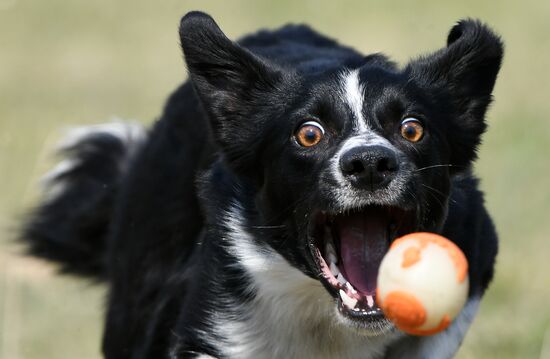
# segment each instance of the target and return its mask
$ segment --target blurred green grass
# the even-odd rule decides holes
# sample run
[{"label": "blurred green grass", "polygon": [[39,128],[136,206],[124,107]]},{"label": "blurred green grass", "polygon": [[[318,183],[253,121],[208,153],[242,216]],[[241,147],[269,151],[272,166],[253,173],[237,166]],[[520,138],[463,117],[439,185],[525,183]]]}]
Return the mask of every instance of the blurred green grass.
[{"label": "blurred green grass", "polygon": [[488,116],[490,126],[476,166],[501,238],[496,276],[458,358],[550,358],[549,261],[550,205],[548,145],[550,138],[549,113],[550,77],[547,69],[550,56],[550,2],[537,0],[488,2],[473,1],[443,2],[433,0],[405,1],[284,1],[270,2],[237,0],[224,2],[207,0],[150,2],[140,1],[0,0],[0,278],[0,358],[99,358],[104,289],[76,279],[54,275],[51,265],[18,255],[19,248],[10,242],[21,216],[37,199],[37,181],[52,162],[49,152],[63,128],[74,125],[104,122],[115,116],[151,123],[159,114],[167,94],[185,78],[185,71],[178,45],[177,28],[180,16],[191,9],[202,9],[212,14],[229,36],[234,38],[260,27],[275,27],[288,22],[305,22],[330,35],[365,52],[385,52],[401,63],[420,53],[443,46],[448,29],[460,18],[477,17],[489,23],[501,34],[506,44],[506,58],[495,92],[495,102]]}]

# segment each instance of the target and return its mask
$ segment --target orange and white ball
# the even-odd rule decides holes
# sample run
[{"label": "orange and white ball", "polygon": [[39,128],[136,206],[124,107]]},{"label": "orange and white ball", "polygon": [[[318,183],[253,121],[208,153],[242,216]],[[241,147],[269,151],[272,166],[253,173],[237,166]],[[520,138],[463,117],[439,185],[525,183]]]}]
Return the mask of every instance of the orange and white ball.
[{"label": "orange and white ball", "polygon": [[468,272],[468,263],[463,253],[454,243],[443,237],[432,233],[419,232],[406,235],[394,241],[381,263],[379,270],[377,285],[377,303],[381,308],[388,319],[392,320],[397,327],[403,331],[416,335],[432,335],[444,330],[458,314],[466,302],[469,287]]}]

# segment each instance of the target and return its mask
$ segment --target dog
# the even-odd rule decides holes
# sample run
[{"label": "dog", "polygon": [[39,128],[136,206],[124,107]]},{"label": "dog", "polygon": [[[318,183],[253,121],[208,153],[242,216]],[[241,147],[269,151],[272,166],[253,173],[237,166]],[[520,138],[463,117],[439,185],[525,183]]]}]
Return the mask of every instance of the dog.
[{"label": "dog", "polygon": [[[303,25],[288,25],[273,31],[263,30],[235,42],[229,40],[209,15],[192,11],[182,18],[179,33],[190,78],[168,98],[162,117],[149,130],[130,123],[119,122],[76,130],[60,148],[66,159],[46,177],[44,201],[31,212],[21,234],[31,253],[60,263],[62,272],[86,276],[109,285],[103,351],[105,358],[451,358],[457,352],[493,274],[498,238],[471,167],[486,126],[485,118],[503,55],[503,42],[489,27],[474,19],[461,20],[450,30],[446,46],[400,67],[380,53],[365,56]],[[376,280],[380,261],[395,238],[416,231],[438,232],[458,245],[469,260],[470,289],[466,306],[449,328],[435,336],[417,337],[402,333],[386,318],[376,303]]]}]

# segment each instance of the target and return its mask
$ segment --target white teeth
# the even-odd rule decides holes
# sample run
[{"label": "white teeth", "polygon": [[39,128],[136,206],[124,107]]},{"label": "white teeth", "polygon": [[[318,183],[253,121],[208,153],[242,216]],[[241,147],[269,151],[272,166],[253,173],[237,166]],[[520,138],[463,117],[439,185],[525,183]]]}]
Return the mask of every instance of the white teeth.
[{"label": "white teeth", "polygon": [[343,303],[345,306],[351,309],[353,309],[357,303],[357,299],[350,298],[343,290],[340,290],[339,293]]},{"label": "white teeth", "polygon": [[336,277],[336,278],[339,282],[340,283],[343,285],[344,285],[348,282],[347,281],[343,275],[341,274],[343,273],[339,273]]},{"label": "white teeth", "polygon": [[349,282],[346,282],[345,285],[351,292],[355,294],[356,292],[357,294],[357,292]]},{"label": "white teeth", "polygon": [[339,274],[340,274],[339,268],[333,263],[335,262],[331,262],[330,265],[330,269],[333,275],[336,276]]},{"label": "white teeth", "polygon": [[328,252],[328,256],[329,262],[333,263],[337,263],[337,259],[335,254],[331,252]]},{"label": "white teeth", "polygon": [[366,295],[367,304],[369,307],[373,307],[374,305],[374,300],[373,296],[369,295],[367,297]]},{"label": "white teeth", "polygon": [[329,262],[336,263],[338,262],[336,254],[336,252],[331,241],[327,241],[325,251]]}]

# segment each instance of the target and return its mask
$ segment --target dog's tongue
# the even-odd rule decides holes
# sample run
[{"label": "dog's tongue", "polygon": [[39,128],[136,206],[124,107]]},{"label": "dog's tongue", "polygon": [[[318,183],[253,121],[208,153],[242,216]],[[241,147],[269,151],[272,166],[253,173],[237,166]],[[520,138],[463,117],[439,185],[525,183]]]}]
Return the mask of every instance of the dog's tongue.
[{"label": "dog's tongue", "polygon": [[374,295],[376,290],[376,284],[379,266],[389,246],[387,229],[388,225],[386,218],[378,213],[367,212],[343,217],[338,220],[338,226],[340,241],[340,253],[343,264],[344,274],[346,278],[355,289],[365,295]]}]

